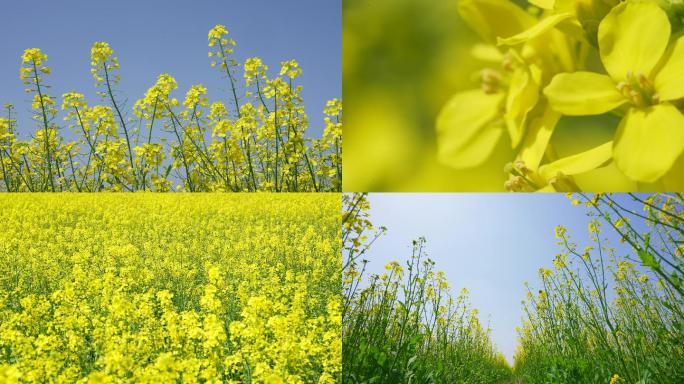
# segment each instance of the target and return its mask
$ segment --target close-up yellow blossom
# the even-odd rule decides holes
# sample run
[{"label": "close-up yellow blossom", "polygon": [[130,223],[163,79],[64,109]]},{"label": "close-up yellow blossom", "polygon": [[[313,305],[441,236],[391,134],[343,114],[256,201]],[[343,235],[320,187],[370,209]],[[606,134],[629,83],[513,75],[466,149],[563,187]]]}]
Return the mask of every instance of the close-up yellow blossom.
[{"label": "close-up yellow blossom", "polygon": [[459,0],[422,4],[414,0],[380,0],[373,7],[360,0],[345,2],[344,81],[351,100],[351,128],[347,133],[350,176],[346,190],[389,191],[631,192],[678,191],[684,189],[681,176],[684,171],[684,40],[681,36],[684,18],[684,8],[679,0]]},{"label": "close-up yellow blossom", "polygon": [[609,75],[586,72],[563,73],[555,76],[544,92],[554,110],[567,115],[594,115],[620,108],[624,114],[616,132],[613,147],[613,157],[619,169],[633,180],[643,182],[655,182],[669,171],[684,150],[684,118],[675,101],[684,97],[684,39],[675,37],[670,41],[670,25],[667,15],[656,3],[627,1],[612,9],[601,22],[598,29],[598,42],[601,59]]}]

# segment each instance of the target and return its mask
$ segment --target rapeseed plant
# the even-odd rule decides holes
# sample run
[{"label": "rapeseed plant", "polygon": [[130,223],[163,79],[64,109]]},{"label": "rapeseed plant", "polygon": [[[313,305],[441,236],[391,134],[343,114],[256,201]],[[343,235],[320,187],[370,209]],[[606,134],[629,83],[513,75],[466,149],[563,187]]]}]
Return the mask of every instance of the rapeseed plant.
[{"label": "rapeseed plant", "polygon": [[[684,151],[684,118],[682,114],[684,67],[684,40],[680,35],[684,10],[679,1],[611,0],[531,0],[522,7],[523,2],[488,0],[459,0],[459,10],[465,22],[480,35],[484,43],[473,47],[473,55],[488,65],[478,75],[480,88],[457,93],[446,103],[436,121],[438,156],[443,163],[458,169],[475,167],[484,163],[503,139],[517,153],[503,169],[509,177],[504,186],[508,191],[659,190],[677,188],[682,170],[682,155]],[[560,157],[551,140],[555,129],[569,116],[605,115],[619,116],[613,140],[597,145],[574,145],[586,149]]]},{"label": "rapeseed plant", "polygon": [[[642,383],[680,383],[684,378],[684,370],[679,362],[683,359],[684,292],[681,285],[684,262],[677,249],[684,239],[683,197],[677,194],[631,195],[634,204],[643,208],[642,213],[612,195],[571,195],[573,202],[583,202],[595,215],[588,225],[589,243],[584,248],[561,226],[555,232],[563,251],[554,260],[553,269],[542,268],[539,273],[541,284],[537,294],[530,287],[524,305],[525,315],[519,332],[520,344],[515,359],[515,373],[523,382]],[[604,226],[617,233],[619,239],[631,248],[631,254],[620,257],[610,245],[603,231]]]},{"label": "rapeseed plant", "polygon": [[177,383],[336,383],[341,380],[342,320],[339,195],[308,194],[258,195],[107,195],[13,194],[0,197],[0,245],[0,383]]},{"label": "rapeseed plant", "polygon": [[493,383],[509,378],[510,370],[503,356],[496,352],[486,329],[479,322],[477,310],[469,306],[466,288],[456,297],[452,296],[444,273],[434,270],[436,264],[425,255],[425,240],[421,238],[413,242],[413,254],[404,266],[397,261],[386,264],[384,273],[367,276],[365,269],[368,262],[363,257],[375,240],[384,232],[384,228],[374,229],[368,214],[369,203],[365,194],[345,194],[343,198],[343,248],[344,252],[342,326],[343,332],[343,366],[342,381],[346,383],[384,382],[483,383]]},{"label": "rapeseed plant", "polygon": [[127,111],[119,97],[120,65],[112,47],[106,42],[94,42],[91,51],[91,72],[103,104],[89,106],[82,93],[68,92],[63,95],[61,108],[68,126],[77,139],[68,142],[59,133],[57,101],[47,93],[46,77],[52,72],[46,64],[47,56],[38,48],[27,49],[23,54],[20,77],[28,87],[27,92],[34,93],[32,107],[39,129],[25,142],[10,105],[6,105],[7,115],[0,118],[0,156],[2,188],[7,191],[75,191],[84,192],[107,191],[276,191],[340,191],[342,180],[341,156],[342,102],[337,99],[330,100],[325,107],[324,130],[322,138],[312,139],[305,136],[309,123],[301,96],[302,86],[295,83],[303,73],[296,60],[283,61],[275,77],[267,76],[268,67],[257,57],[250,58],[240,65],[233,56],[236,41],[229,38],[226,27],[218,24],[208,32],[209,57],[231,86],[228,103],[208,100],[206,87],[201,84],[192,85],[181,102],[173,94],[179,86],[171,74],[160,74],[155,84]]}]

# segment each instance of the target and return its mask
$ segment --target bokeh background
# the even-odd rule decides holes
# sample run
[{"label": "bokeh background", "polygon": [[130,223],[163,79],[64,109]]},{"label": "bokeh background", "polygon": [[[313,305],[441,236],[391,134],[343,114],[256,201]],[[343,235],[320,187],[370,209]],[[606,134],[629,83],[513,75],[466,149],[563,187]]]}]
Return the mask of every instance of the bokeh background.
[{"label": "bokeh background", "polygon": [[[435,134],[435,119],[442,106],[454,93],[479,87],[477,75],[483,64],[470,56],[473,45],[481,41],[459,16],[457,9],[458,0],[343,0],[343,21],[343,92],[345,100],[344,173],[344,191],[504,191],[504,165],[514,159],[514,152],[505,140],[496,148],[495,155],[480,167],[466,170],[455,170],[439,163],[436,157]],[[563,118],[552,138],[552,142],[559,156],[573,154],[610,140],[617,125],[617,117],[603,116],[598,118]]]}]

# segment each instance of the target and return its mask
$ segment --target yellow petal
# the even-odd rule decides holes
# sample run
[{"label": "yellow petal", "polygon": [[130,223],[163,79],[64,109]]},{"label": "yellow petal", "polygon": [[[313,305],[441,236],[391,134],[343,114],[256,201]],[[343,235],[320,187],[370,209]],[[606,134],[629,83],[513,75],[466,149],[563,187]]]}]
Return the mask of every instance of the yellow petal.
[{"label": "yellow petal", "polygon": [[525,129],[527,115],[529,111],[533,109],[537,102],[539,97],[539,84],[541,73],[537,66],[532,66],[528,69],[527,67],[517,67],[511,76],[508,94],[506,101],[506,108],[505,119],[511,141],[512,147],[517,147],[523,136]]},{"label": "yellow petal", "polygon": [[684,97],[684,37],[680,37],[673,45],[666,55],[666,58],[661,68],[656,75],[655,80],[655,87],[660,99],[665,101],[678,99]]},{"label": "yellow petal", "polygon": [[576,184],[582,191],[589,192],[617,192],[638,191],[638,184],[625,176],[617,167],[613,161],[607,165],[581,174],[574,175],[573,179]]},{"label": "yellow petal", "polygon": [[529,0],[529,4],[530,3],[538,7],[543,9],[550,10],[554,8],[555,4],[555,0]]},{"label": "yellow petal", "polygon": [[529,132],[525,135],[525,139],[520,154],[520,160],[529,168],[536,171],[541,161],[546,150],[551,136],[561,115],[556,112],[547,104],[544,108],[542,115],[532,120],[529,126]]},{"label": "yellow petal", "polygon": [[455,168],[466,168],[479,165],[487,159],[498,142],[503,132],[503,128],[500,119],[502,105],[504,93],[487,94],[480,90],[471,90],[454,95],[443,108],[436,120],[438,157],[441,162]]},{"label": "yellow petal", "polygon": [[608,142],[599,146],[578,154],[562,158],[549,164],[542,166],[539,171],[540,175],[545,179],[548,180],[560,173],[567,176],[574,175],[590,171],[600,167],[610,160],[613,142]]},{"label": "yellow petal", "polygon": [[663,176],[662,181],[664,185],[664,189],[667,191],[684,191],[684,177],[681,176],[684,175],[684,155],[681,155],[678,159],[667,174]]},{"label": "yellow petal", "polygon": [[609,74],[616,80],[624,80],[629,70],[635,73],[641,72],[648,77],[665,51],[670,35],[670,24],[666,13],[654,2],[625,2],[613,8],[600,23],[598,33],[598,39],[599,49],[602,61]]},{"label": "yellow petal", "polygon": [[473,46],[471,50],[471,55],[475,58],[479,60],[500,64],[504,58],[504,56],[494,45],[478,43]]},{"label": "yellow petal", "polygon": [[497,37],[497,45],[517,45],[528,41],[544,33],[553,28],[558,24],[572,17],[572,13],[560,13],[547,17],[540,21],[530,28],[516,35],[506,38]]},{"label": "yellow petal", "polygon": [[508,37],[514,35],[523,31],[535,24],[536,19],[512,2],[499,0],[460,0],[458,4],[458,10],[463,20],[485,40],[492,43],[496,42],[497,37]]},{"label": "yellow petal", "polygon": [[669,103],[665,103],[646,108],[631,108],[619,125],[614,142],[613,156],[617,165],[623,173],[633,180],[643,182],[654,182],[670,170],[676,160],[684,150],[684,115]]},{"label": "yellow petal", "polygon": [[617,89],[615,83],[610,77],[590,72],[575,72],[573,73],[563,73],[556,75],[545,89],[544,93],[555,110],[566,115],[593,115],[605,113],[623,104],[627,101]]}]

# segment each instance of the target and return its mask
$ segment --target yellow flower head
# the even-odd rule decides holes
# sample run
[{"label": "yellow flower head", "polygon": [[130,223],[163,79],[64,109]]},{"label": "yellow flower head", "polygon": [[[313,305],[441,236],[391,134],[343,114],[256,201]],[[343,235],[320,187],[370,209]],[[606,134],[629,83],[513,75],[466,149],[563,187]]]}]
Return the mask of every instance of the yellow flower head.
[{"label": "yellow flower head", "polygon": [[104,63],[112,57],[113,53],[112,49],[107,42],[95,42],[91,48],[91,65],[96,66]]},{"label": "yellow flower head", "polygon": [[62,109],[64,110],[74,108],[82,108],[86,106],[86,101],[85,103],[84,95],[79,93],[74,92],[70,92],[62,95],[63,100]]},{"label": "yellow flower head", "polygon": [[183,103],[186,108],[191,109],[197,105],[202,106],[208,106],[208,99],[206,95],[207,91],[205,87],[200,84],[191,86],[186,95],[185,99]]},{"label": "yellow flower head", "polygon": [[302,69],[299,68],[299,63],[295,60],[285,61],[281,62],[281,66],[280,73],[281,76],[287,74],[288,78],[294,79],[302,74]]},{"label": "yellow flower head", "polygon": [[264,78],[266,72],[268,68],[262,61],[259,57],[247,58],[244,64],[244,71],[243,75],[247,85],[251,84],[255,77]]},{"label": "yellow flower head", "polygon": [[30,48],[25,50],[22,56],[22,64],[34,64],[37,66],[42,66],[43,61],[47,60],[48,56],[42,52],[39,48]]},{"label": "yellow flower head", "polygon": [[208,38],[211,45],[211,41],[223,38],[224,36],[228,34],[228,31],[224,25],[218,24],[215,27],[210,30],[208,34]]},{"label": "yellow flower head", "polygon": [[566,115],[598,115],[621,107],[626,112],[619,125],[612,147],[612,155],[618,168],[631,179],[642,182],[654,182],[667,173],[684,150],[684,116],[672,102],[684,97],[684,38],[680,37],[670,43],[671,29],[667,14],[654,2],[625,2],[611,9],[598,27],[598,41],[600,56],[608,75],[589,72],[562,73],[555,76],[544,92],[554,110]]}]

